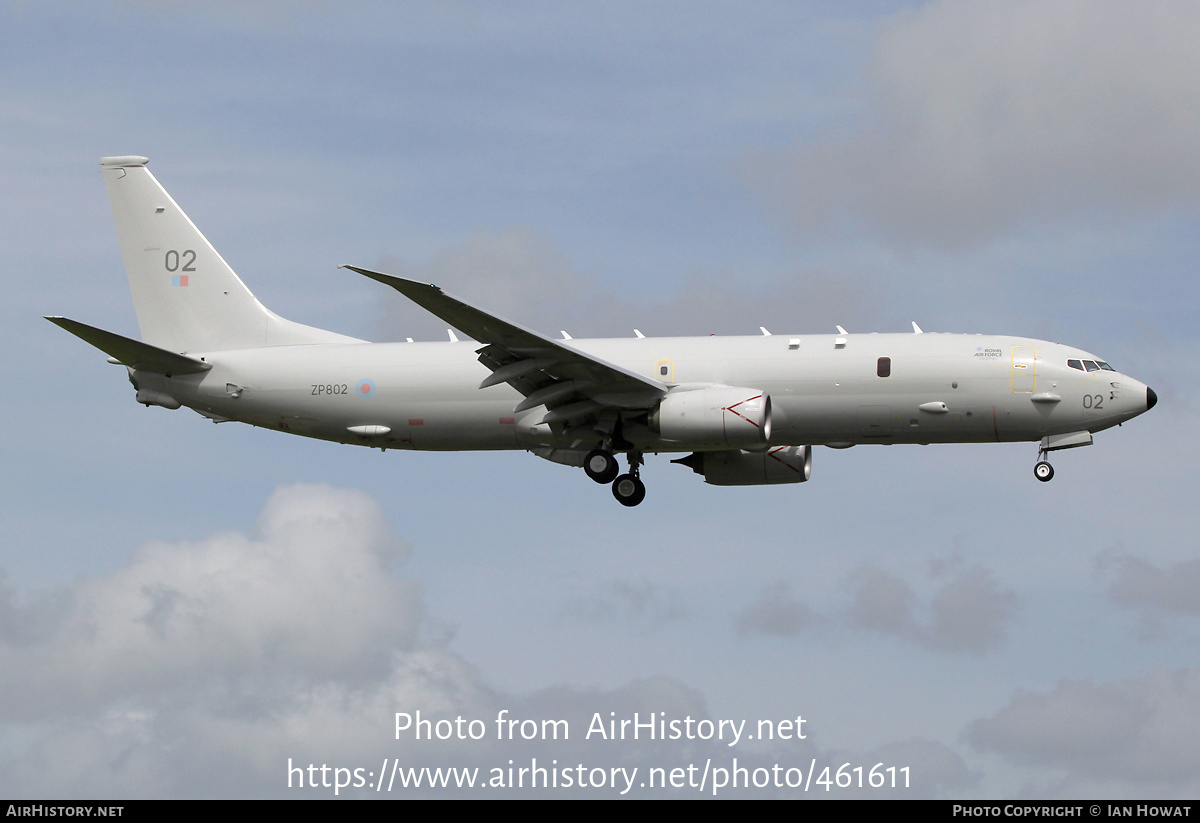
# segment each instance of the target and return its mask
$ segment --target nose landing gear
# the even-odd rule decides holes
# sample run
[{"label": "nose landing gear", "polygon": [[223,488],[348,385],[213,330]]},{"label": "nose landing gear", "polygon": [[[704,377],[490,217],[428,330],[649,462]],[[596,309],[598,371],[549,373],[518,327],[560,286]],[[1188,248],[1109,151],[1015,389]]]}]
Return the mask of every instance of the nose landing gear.
[{"label": "nose landing gear", "polygon": [[1051,464],[1045,459],[1048,455],[1049,450],[1045,441],[1043,441],[1039,448],[1037,461],[1034,468],[1034,474],[1037,480],[1044,482],[1048,482],[1054,477],[1054,470]]},{"label": "nose landing gear", "polygon": [[1089,446],[1093,441],[1091,433],[1087,431],[1045,436],[1041,439],[1034,471],[1035,477],[1042,482],[1049,482],[1054,477],[1054,470],[1046,458],[1051,451]]}]

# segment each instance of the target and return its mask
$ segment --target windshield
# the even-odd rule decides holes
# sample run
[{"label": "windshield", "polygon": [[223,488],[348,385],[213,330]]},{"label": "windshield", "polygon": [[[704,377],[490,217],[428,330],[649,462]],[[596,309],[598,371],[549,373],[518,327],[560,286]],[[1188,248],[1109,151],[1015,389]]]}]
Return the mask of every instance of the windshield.
[{"label": "windshield", "polygon": [[1091,372],[1102,370],[1115,372],[1115,369],[1105,361],[1086,360],[1076,359],[1069,359],[1067,362],[1068,367],[1074,369],[1082,371]]}]

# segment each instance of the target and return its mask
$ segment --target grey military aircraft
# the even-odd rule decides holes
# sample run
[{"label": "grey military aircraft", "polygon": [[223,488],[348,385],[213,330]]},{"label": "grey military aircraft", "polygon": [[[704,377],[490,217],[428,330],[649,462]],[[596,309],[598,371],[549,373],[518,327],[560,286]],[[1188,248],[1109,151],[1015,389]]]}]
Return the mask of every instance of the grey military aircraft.
[{"label": "grey military aircraft", "polygon": [[[640,470],[646,453],[680,453],[679,462],[715,485],[784,484],[809,480],[813,446],[1038,441],[1035,475],[1042,482],[1053,478],[1048,452],[1091,445],[1093,433],[1118,425],[1154,407],[1155,392],[1086,351],[1041,340],[991,335],[924,333],[914,322],[911,334],[785,335],[722,337],[555,339],[498,317],[429,285],[353,266],[344,267],[391,287],[466,336],[443,342],[372,343],[286,320],[263,307],[149,171],[145,156],[104,157],[101,162],[141,333],[140,341],[62,317],[46,318],[109,355],[109,362],[125,367],[139,403],[173,409],[185,406],[216,422],[238,421],[293,434],[386,450],[526,450],[554,462],[580,467],[626,506],[636,506],[646,497]],[[618,468],[623,453],[629,471]]]}]

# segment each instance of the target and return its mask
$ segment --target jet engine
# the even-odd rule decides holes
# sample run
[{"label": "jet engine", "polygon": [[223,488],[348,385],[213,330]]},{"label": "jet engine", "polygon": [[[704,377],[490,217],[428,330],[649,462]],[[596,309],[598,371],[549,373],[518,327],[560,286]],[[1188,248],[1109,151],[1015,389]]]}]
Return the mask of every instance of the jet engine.
[{"label": "jet engine", "polygon": [[649,428],[663,439],[696,447],[756,447],[769,442],[771,429],[771,403],[769,395],[758,389],[723,386],[709,386],[690,390],[676,389],[667,395],[649,417]]},{"label": "jet engine", "polygon": [[752,485],[767,485],[805,482],[810,478],[812,446],[776,446],[766,451],[750,452],[743,450],[696,452],[686,457],[671,461],[692,468],[694,472],[703,476],[706,483],[721,486]]}]

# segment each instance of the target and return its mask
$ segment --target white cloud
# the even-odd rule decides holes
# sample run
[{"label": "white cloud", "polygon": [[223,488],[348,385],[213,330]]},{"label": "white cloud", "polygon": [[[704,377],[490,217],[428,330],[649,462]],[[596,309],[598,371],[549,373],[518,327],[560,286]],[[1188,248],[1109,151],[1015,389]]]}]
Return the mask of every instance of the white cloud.
[{"label": "white cloud", "polygon": [[965,737],[977,749],[994,752],[1017,764],[1061,768],[1067,776],[1057,789],[1063,797],[1100,789],[1110,794],[1141,796],[1193,796],[1200,787],[1200,751],[1194,743],[1200,733],[1200,672],[1194,669],[1179,671],[1157,671],[1143,676],[1107,683],[1064,681],[1046,693],[1019,692],[997,715],[971,723]]},{"label": "white cloud", "polygon": [[[424,608],[414,585],[397,579],[393,567],[406,553],[373,500],[360,492],[315,485],[279,489],[266,505],[253,534],[227,533],[194,542],[146,544],[120,570],[72,585],[47,599],[25,603],[7,591],[0,648],[0,791],[11,797],[250,797],[332,795],[332,788],[297,787],[309,765],[378,770],[385,757],[412,766],[479,768],[485,776],[514,764],[611,769],[670,769],[708,761],[730,769],[735,756],[748,769],[797,768],[825,756],[811,741],[759,741],[733,749],[728,739],[624,740],[584,739],[595,719],[712,718],[703,695],[673,679],[654,676],[609,689],[585,690],[559,685],[522,697],[491,688],[471,664],[445,647],[423,641]],[[672,597],[653,587],[617,584],[604,589],[622,617],[646,621],[674,619]],[[417,740],[412,732],[395,736],[395,712],[417,713],[427,720],[480,720],[487,732],[482,740]],[[496,740],[495,719],[503,709],[512,720],[566,720],[571,736],[565,740]],[[940,765],[937,780],[914,779],[916,793],[939,794],[971,784],[958,756],[938,743],[922,742]],[[794,795],[794,789],[727,787],[723,796]],[[397,791],[393,796],[449,796],[455,790]],[[703,796],[694,786],[665,794]],[[591,793],[618,796],[611,783]],[[546,796],[545,788],[513,792]]]},{"label": "white cloud", "polygon": [[1200,7],[1187,2],[1123,3],[1113,0],[1024,0],[1002,4],[970,0],[963,2],[934,2],[896,16],[882,30],[869,71],[872,100],[869,116],[853,127],[756,160],[753,176],[798,230],[809,235],[843,223],[871,225],[895,242],[960,246],[988,240],[1027,223],[1108,212],[1140,214],[1195,201],[1200,192],[1200,160],[1193,149],[1200,135]]},{"label": "white cloud", "polygon": [[61,611],[50,621],[44,602],[15,607],[10,596],[6,626],[33,626],[34,642],[10,642],[0,647],[0,716],[16,711],[24,720],[37,715],[32,705],[54,711],[187,684],[200,675],[259,673],[276,678],[322,679],[370,665],[366,651],[377,650],[382,665],[391,649],[412,647],[421,613],[411,584],[396,580],[389,571],[408,551],[394,536],[375,503],[364,495],[320,486],[301,486],[279,491],[266,505],[253,536],[227,532],[196,543],[150,544],[139,549],[128,566],[104,577],[83,581],[51,598]]}]

